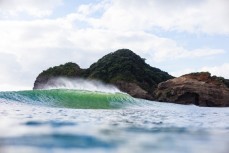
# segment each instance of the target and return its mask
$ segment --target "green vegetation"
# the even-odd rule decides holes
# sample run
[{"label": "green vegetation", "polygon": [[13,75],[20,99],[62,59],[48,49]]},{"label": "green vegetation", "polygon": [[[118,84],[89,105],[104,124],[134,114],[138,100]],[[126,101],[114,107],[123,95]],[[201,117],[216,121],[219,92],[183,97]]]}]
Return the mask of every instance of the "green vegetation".
[{"label": "green vegetation", "polygon": [[80,77],[82,75],[84,70],[80,69],[80,68],[77,64],[70,62],[63,65],[53,67],[46,70],[39,74],[34,84],[34,89],[42,89],[47,83],[51,78],[58,77],[71,77],[69,78]]},{"label": "green vegetation", "polygon": [[[51,79],[57,77],[79,78],[100,80],[106,83],[113,84],[122,91],[127,93],[132,96],[136,98],[140,98],[152,100],[157,100],[155,92],[159,83],[166,81],[173,78],[173,77],[166,72],[160,70],[160,69],[152,67],[145,62],[145,60],[130,50],[126,49],[121,49],[106,55],[93,64],[87,69],[81,69],[77,64],[70,62],[63,65],[56,66],[48,69],[42,72],[36,79],[34,85],[34,89],[43,89],[51,85],[55,85],[55,81]],[[202,81],[219,85],[224,84],[229,88],[229,80],[225,79],[222,77],[213,76],[208,72],[200,72],[198,73],[193,73],[184,75],[184,76]],[[170,97],[171,95],[171,91],[166,91],[165,96]]]},{"label": "green vegetation", "polygon": [[145,59],[143,59],[139,56],[134,53],[130,50],[126,49],[121,49],[117,51],[109,54],[100,59],[99,61],[91,65],[89,69],[86,72],[88,77],[91,78],[99,79],[105,82],[110,83],[114,83],[121,80],[123,81],[135,83],[139,85],[139,86],[148,91],[151,89],[156,87],[158,83],[159,83],[172,78],[169,74],[160,70],[161,69],[154,68],[149,65],[145,63]]},{"label": "green vegetation", "polygon": [[212,76],[214,77],[219,81],[223,83],[224,84],[229,88],[229,79],[226,79],[222,77]]},{"label": "green vegetation", "polygon": [[42,72],[39,76],[55,77],[57,76],[72,77],[80,76],[83,72],[82,68],[81,70],[80,68],[77,64],[70,62],[67,63],[63,65],[53,67],[46,70]]},{"label": "green vegetation", "polygon": [[50,78],[57,77],[79,77],[89,79],[93,79],[100,80],[107,83],[115,84],[119,81],[123,81],[128,83],[132,83],[136,84],[143,89],[150,93],[157,87],[158,83],[165,81],[174,77],[165,72],[164,72],[145,63],[145,59],[142,58],[130,50],[126,49],[121,49],[107,55],[106,55],[93,64],[88,69],[84,70],[80,68],[77,64],[73,63],[67,63],[63,65],[53,67],[46,70],[41,73],[37,78],[34,85],[34,89],[38,89],[47,83]]}]

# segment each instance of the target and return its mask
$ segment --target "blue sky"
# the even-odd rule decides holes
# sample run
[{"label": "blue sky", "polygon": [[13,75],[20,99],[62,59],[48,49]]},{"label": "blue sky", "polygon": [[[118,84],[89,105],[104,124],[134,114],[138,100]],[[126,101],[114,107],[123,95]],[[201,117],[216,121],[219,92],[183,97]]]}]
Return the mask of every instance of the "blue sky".
[{"label": "blue sky", "polygon": [[157,67],[175,76],[198,71],[208,71],[215,75],[222,76],[229,79],[229,19],[229,1],[225,0],[159,0],[129,0],[127,1],[119,0],[21,0],[0,0],[0,34],[2,38],[0,44],[0,85],[0,90],[14,90],[31,89],[34,81],[36,77],[40,72],[49,67],[65,63],[71,61],[77,63],[83,68],[87,68],[94,62],[104,55],[121,48],[129,48],[144,58],[146,58],[146,62],[152,66]]}]

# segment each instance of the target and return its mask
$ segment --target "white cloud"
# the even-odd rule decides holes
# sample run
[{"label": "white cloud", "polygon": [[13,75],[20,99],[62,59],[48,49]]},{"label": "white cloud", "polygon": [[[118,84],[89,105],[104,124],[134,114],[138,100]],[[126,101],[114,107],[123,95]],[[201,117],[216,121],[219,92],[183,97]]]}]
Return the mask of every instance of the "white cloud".
[{"label": "white cloud", "polygon": [[194,68],[185,68],[185,69],[171,72],[171,74],[172,76],[179,77],[185,74],[193,73],[194,72],[198,72],[198,70]]},{"label": "white cloud", "polygon": [[[140,31],[126,31],[121,32],[104,29],[87,28],[79,29],[69,25],[75,24],[65,18],[52,20],[17,21],[8,21],[0,22],[0,28],[5,30],[0,31],[0,35],[5,38],[0,43],[0,52],[3,52],[15,54],[20,60],[28,56],[29,56],[25,65],[30,62],[38,61],[42,60],[43,56],[46,55],[48,50],[50,54],[60,55],[66,55],[66,52],[70,52],[70,54],[74,54],[78,51],[82,51],[77,55],[80,56],[86,57],[88,53],[93,54],[97,54],[97,57],[101,56],[109,52],[122,48],[129,48],[141,54],[151,55],[147,57],[157,62],[185,58],[205,57],[224,53],[223,49],[214,49],[206,48],[191,50],[186,49],[173,40],[167,38],[159,37],[155,35]],[[33,52],[32,57],[29,53]]]},{"label": "white cloud", "polygon": [[28,78],[22,76],[24,76],[22,69],[19,62],[18,63],[17,58],[15,55],[6,53],[1,53],[0,51],[0,62],[1,60],[0,69],[0,81],[1,87],[0,85],[0,90],[11,90],[24,89],[28,89],[28,85],[27,87],[24,87],[27,81],[26,79]]},{"label": "white cloud", "polygon": [[[154,41],[154,44],[152,45],[152,49],[148,52],[153,51],[152,54],[153,60],[157,62],[161,62],[169,60],[184,59],[184,58],[189,59],[205,57],[222,54],[223,54],[226,52],[222,49],[216,49],[206,48],[202,48],[191,50],[186,49],[178,44],[174,41],[169,39],[164,38],[160,38],[159,40],[160,41]],[[162,44],[160,40],[160,39],[162,40]],[[159,43],[161,45],[156,45]]]},{"label": "white cloud", "polygon": [[83,14],[85,16],[89,16],[93,14],[94,13],[98,12],[98,11],[102,12],[109,8],[110,4],[111,3],[107,0],[104,0],[96,4],[92,3],[84,5],[84,4],[79,6],[77,10],[77,11],[79,14]]},{"label": "white cloud", "polygon": [[1,14],[6,17],[11,16],[17,16],[19,12],[20,13],[27,13],[27,14],[32,16],[39,17],[47,16],[51,15],[54,8],[62,4],[62,0],[19,0],[21,1],[15,0],[1,0],[0,3],[0,14]]},{"label": "white cloud", "polygon": [[201,71],[208,71],[213,74],[219,76],[225,77],[225,78],[229,79],[229,63],[225,63],[223,64],[218,66],[214,66],[212,67],[206,66],[202,68],[201,67]]},{"label": "white cloud", "polygon": [[[0,43],[0,53],[9,54],[14,55],[14,60],[10,59],[8,64],[4,62],[5,68],[7,69],[16,65],[21,68],[11,68],[17,70],[19,75],[15,75],[15,73],[9,73],[6,71],[2,72],[6,78],[14,79],[11,77],[17,77],[17,80],[25,80],[23,85],[31,86],[37,75],[43,70],[51,66],[58,65],[70,61],[76,62],[82,67],[87,67],[105,54],[121,48],[128,48],[134,51],[140,55],[147,58],[150,62],[152,60],[158,62],[183,58],[191,58],[204,57],[223,53],[223,50],[213,49],[205,49],[189,50],[179,45],[173,40],[166,38],[162,38],[154,35],[139,31],[127,32],[120,32],[103,29],[96,29],[90,28],[78,29],[68,25],[74,24],[65,18],[52,20],[17,21],[8,21],[0,22],[0,28],[5,30],[0,31],[0,35],[4,38]],[[10,61],[16,61],[16,63]]]},{"label": "white cloud", "polygon": [[223,63],[225,64],[214,66],[205,66],[201,68],[187,68],[183,70],[179,71],[173,72],[171,74],[177,77],[182,76],[180,75],[188,74],[194,72],[209,72],[213,75],[224,77],[224,78],[229,79],[229,63]]},{"label": "white cloud", "polygon": [[165,30],[170,30],[183,31],[193,33],[199,33],[199,32],[211,34],[229,34],[229,0],[193,0],[195,1],[185,0],[146,0],[142,1],[136,0],[125,1],[121,0],[112,0],[110,3],[108,0],[109,8],[107,5],[105,11],[101,18],[95,19],[91,19],[90,23],[97,27],[110,29],[117,30],[137,30],[145,30],[153,28],[161,28]]}]

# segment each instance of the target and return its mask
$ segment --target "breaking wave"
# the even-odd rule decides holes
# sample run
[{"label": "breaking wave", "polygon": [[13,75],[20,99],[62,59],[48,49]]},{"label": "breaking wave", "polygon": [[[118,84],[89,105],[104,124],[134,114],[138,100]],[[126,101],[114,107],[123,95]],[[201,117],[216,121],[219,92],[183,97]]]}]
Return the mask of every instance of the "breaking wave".
[{"label": "breaking wave", "polygon": [[[113,109],[124,108],[130,106],[137,106],[139,103],[140,99],[136,99],[132,97],[127,94],[121,93],[112,93],[93,91],[80,90],[64,89],[52,89],[48,90],[36,90],[22,91],[0,92],[0,101],[15,102],[25,103],[29,104],[46,106],[57,107],[71,108],[78,109]],[[140,100],[143,101],[145,100]]]}]

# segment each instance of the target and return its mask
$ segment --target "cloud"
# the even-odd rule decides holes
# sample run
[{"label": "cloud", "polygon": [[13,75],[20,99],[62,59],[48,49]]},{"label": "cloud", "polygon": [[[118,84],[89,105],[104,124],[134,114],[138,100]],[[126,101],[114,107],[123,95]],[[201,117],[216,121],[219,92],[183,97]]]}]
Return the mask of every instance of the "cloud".
[{"label": "cloud", "polygon": [[[0,31],[0,35],[5,38],[0,43],[0,53],[9,54],[13,55],[14,59],[6,58],[9,63],[5,62],[4,63],[6,71],[2,72],[7,79],[9,75],[10,80],[24,80],[24,84],[31,87],[37,75],[43,70],[51,66],[62,64],[66,62],[71,61],[78,63],[82,67],[87,67],[94,62],[107,53],[114,51],[121,48],[128,48],[151,61],[159,62],[184,58],[200,58],[224,53],[224,51],[219,49],[202,49],[190,50],[186,49],[173,40],[166,38],[159,37],[155,35],[140,31],[122,32],[122,33],[105,29],[83,28],[79,29],[69,25],[75,24],[65,18],[60,19],[46,20],[20,21],[8,21],[0,22],[0,28],[5,30]],[[10,72],[9,74],[7,70],[15,69],[19,72],[17,74]],[[20,68],[10,67],[18,65]],[[14,79],[15,76],[18,79]],[[16,63],[11,61],[16,61]]]},{"label": "cloud", "polygon": [[[25,65],[33,65],[28,63],[42,60],[47,53],[62,57],[62,55],[70,55],[77,54],[77,56],[87,57],[87,54],[93,54],[97,57],[101,56],[109,52],[122,48],[128,48],[133,50],[141,55],[147,54],[150,59],[154,61],[159,62],[184,58],[197,58],[211,56],[225,53],[225,51],[221,49],[203,48],[199,48],[192,50],[187,49],[180,45],[174,40],[157,36],[143,31],[124,31],[122,32],[105,29],[87,28],[75,28],[73,25],[75,21],[68,21],[68,17],[64,18],[49,20],[17,21],[8,21],[0,22],[0,28],[3,29],[0,33],[4,38],[0,43],[0,52],[11,53],[17,55],[19,59],[29,56]],[[69,58],[75,60],[79,58]],[[32,56],[29,54],[33,52]],[[83,66],[89,66],[84,64],[83,64]],[[55,59],[60,61],[60,59]]]},{"label": "cloud", "polygon": [[[178,6],[165,0],[159,1],[146,1],[144,3],[134,0],[127,2],[118,0],[116,1],[104,1],[94,4],[82,5],[74,12],[63,17],[52,19],[45,18],[29,20],[0,20],[0,34],[2,38],[0,42],[0,58],[1,62],[0,69],[0,73],[3,74],[0,78],[1,89],[17,89],[21,87],[26,88],[31,88],[36,77],[41,71],[51,66],[59,65],[70,61],[78,63],[81,67],[86,68],[101,57],[106,54],[121,48],[129,48],[144,58],[146,58],[148,63],[172,61],[179,59],[201,59],[227,53],[223,49],[217,48],[210,48],[202,47],[191,49],[185,47],[174,40],[165,37],[161,37],[146,30],[156,25],[165,29],[176,29],[173,24],[176,20],[169,21],[169,27],[164,27],[160,18],[160,12],[155,15],[154,9],[159,11],[167,11],[166,7],[169,8],[171,5]],[[29,0],[31,1],[22,0],[20,4],[13,0],[9,1],[3,0],[0,7],[0,14],[4,11],[24,12],[33,15],[42,17],[50,15],[53,8],[62,2],[50,0],[46,2]],[[188,1],[182,4],[182,7],[190,7],[194,5],[204,5],[197,1],[190,6],[187,5]],[[162,16],[161,20],[166,20],[166,12]],[[153,8],[159,5],[160,8]],[[166,6],[163,5],[167,1]],[[9,10],[5,10],[8,6]],[[177,8],[178,13],[180,8]],[[176,0],[174,3],[180,1]],[[49,12],[43,11],[48,10]]]},{"label": "cloud", "polygon": [[202,66],[201,71],[208,71],[213,74],[219,76],[225,77],[225,78],[229,79],[229,63],[224,63],[224,64],[216,66],[211,66],[213,67],[207,66],[203,67]]},{"label": "cloud", "polygon": [[0,14],[1,14],[6,17],[11,16],[17,16],[19,12],[20,13],[26,13],[31,16],[40,17],[48,16],[51,15],[54,8],[62,4],[62,0],[19,0],[21,1],[15,0],[1,0],[0,3]]},{"label": "cloud", "polygon": [[25,83],[27,82],[27,78],[23,77],[24,75],[22,69],[19,62],[18,63],[17,58],[15,55],[6,53],[1,53],[0,51],[0,62],[1,60],[0,69],[0,81],[1,87],[0,85],[0,90],[10,90],[14,89],[15,90],[21,88],[19,89],[24,89],[27,87],[24,87]]},{"label": "cloud", "polygon": [[125,1],[121,0],[113,0],[111,1],[107,1],[106,9],[100,18],[94,19],[89,20],[95,27],[111,29],[116,30],[147,30],[154,28],[160,28],[166,31],[180,31],[192,33],[197,33],[218,34],[229,35],[229,0],[196,0],[192,1],[188,0],[159,0],[146,0],[142,1],[136,0]]},{"label": "cloud", "polygon": [[224,78],[229,79],[229,63],[223,63],[225,64],[214,66],[206,66],[199,68],[187,68],[183,70],[179,71],[173,72],[171,74],[177,77],[181,76],[182,75],[194,72],[209,72],[213,75],[224,77]]}]

